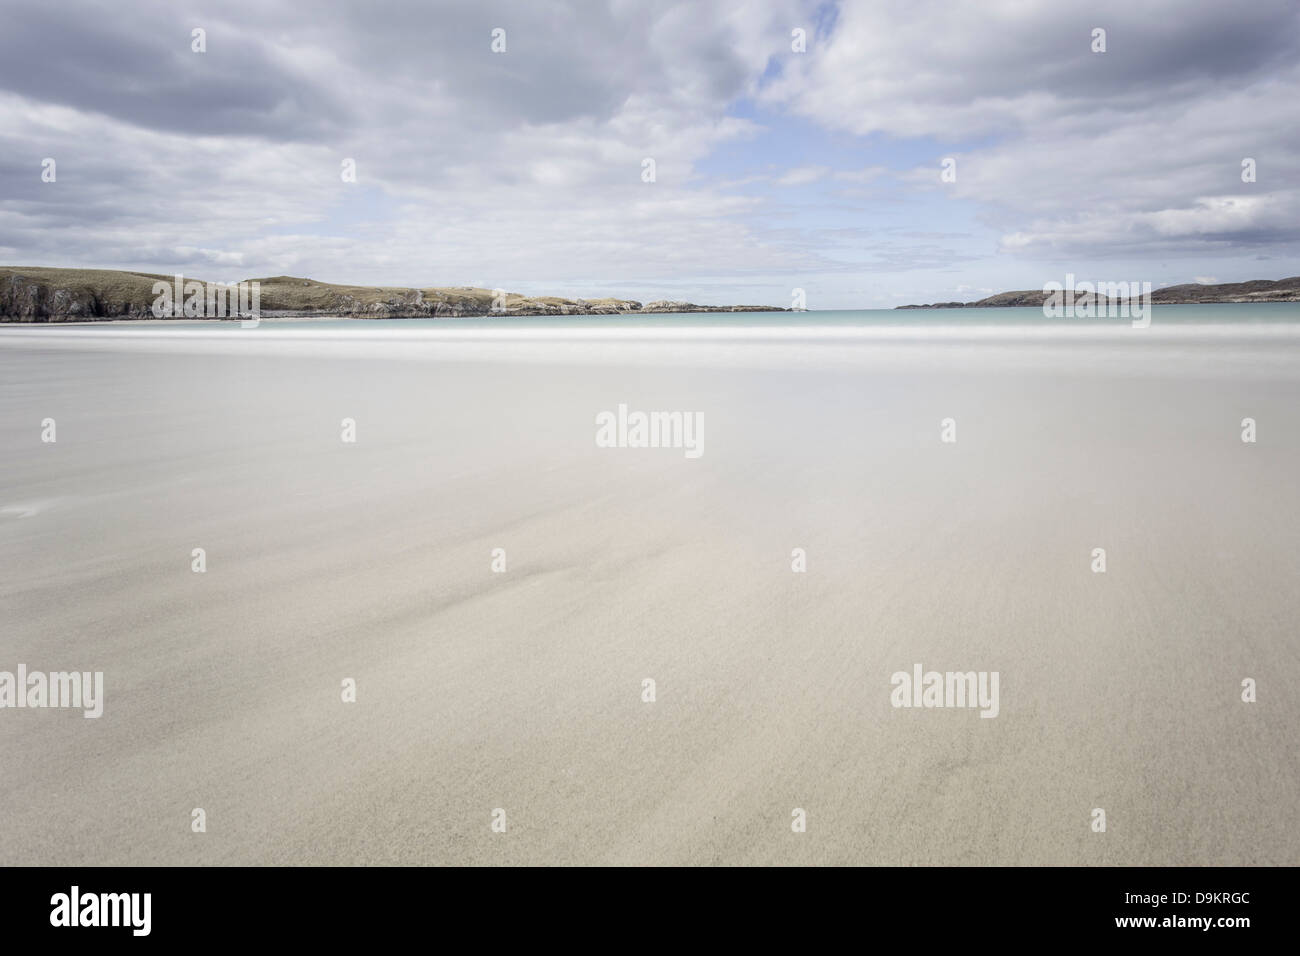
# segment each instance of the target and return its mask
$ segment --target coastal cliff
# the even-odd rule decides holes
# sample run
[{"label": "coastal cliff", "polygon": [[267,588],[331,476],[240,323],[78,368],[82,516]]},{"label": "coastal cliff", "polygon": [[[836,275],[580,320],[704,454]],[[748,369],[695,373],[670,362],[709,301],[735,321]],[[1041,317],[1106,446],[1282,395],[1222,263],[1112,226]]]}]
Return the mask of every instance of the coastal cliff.
[{"label": "coastal cliff", "polygon": [[[258,283],[262,317],[449,318],[496,315],[517,316],[589,315],[692,312],[787,311],[769,306],[705,306],[683,302],[656,301],[647,303],[614,298],[570,299],[559,297],[530,297],[509,293],[498,298],[493,290],[470,287],[401,288],[335,285],[302,278],[281,276],[244,281]],[[0,321],[43,323],[154,319],[155,283],[174,284],[175,276],[110,270],[82,270],[36,267],[0,267]]]}]

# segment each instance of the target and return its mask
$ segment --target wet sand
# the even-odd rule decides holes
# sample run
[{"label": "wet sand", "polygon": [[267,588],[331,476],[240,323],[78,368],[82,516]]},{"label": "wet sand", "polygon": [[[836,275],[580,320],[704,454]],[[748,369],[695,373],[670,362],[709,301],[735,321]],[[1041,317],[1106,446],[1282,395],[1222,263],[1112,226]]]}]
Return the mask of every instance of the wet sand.
[{"label": "wet sand", "polygon": [[[0,709],[0,864],[711,864],[1299,864],[1300,635],[1300,333],[1295,326],[1248,330],[1045,331],[677,332],[554,335],[233,329],[0,329],[0,669],[104,671],[106,701],[97,721],[68,710]],[[596,448],[594,416],[618,406],[703,412],[706,451]],[[891,707],[891,673],[924,668],[1000,672],[1000,713]],[[1258,703],[1239,700],[1245,677],[1258,680]],[[1106,574],[1089,570],[1093,548],[1107,549]],[[807,549],[808,572],[791,573],[794,547]],[[1092,808],[1106,809],[1107,833],[1090,831]],[[939,441],[944,417],[956,419],[957,443]],[[1239,440],[1246,416],[1258,421],[1257,443]],[[791,832],[791,809],[807,811],[807,833]],[[340,441],[341,419],[356,420],[357,442]],[[206,549],[206,573],[191,572],[192,548]],[[57,421],[57,443],[40,442],[45,417]],[[206,811],[207,833],[191,832],[192,809]],[[506,549],[506,572],[492,573],[492,549]],[[345,678],[356,680],[356,703],[340,700]],[[642,679],[656,681],[656,701],[642,702]],[[505,809],[506,832],[492,832],[493,809]]]}]

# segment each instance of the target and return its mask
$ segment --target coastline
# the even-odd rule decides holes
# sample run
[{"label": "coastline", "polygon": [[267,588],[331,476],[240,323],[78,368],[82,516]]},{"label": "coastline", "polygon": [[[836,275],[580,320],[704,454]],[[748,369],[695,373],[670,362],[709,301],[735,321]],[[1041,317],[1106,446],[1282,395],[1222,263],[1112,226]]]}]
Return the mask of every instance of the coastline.
[{"label": "coastline", "polygon": [[[1078,283],[1080,291],[1076,295],[1073,275],[1069,277],[1069,285],[1056,284],[1057,290],[1023,290],[998,293],[970,302],[956,301],[895,306],[900,310],[1028,307],[1042,308],[1060,300],[1062,293],[1069,294],[1069,302],[1089,307],[1113,307],[1125,305],[1129,302],[1146,300],[1150,305],[1204,305],[1300,302],[1300,276],[1273,280],[1252,280],[1244,282],[1212,284],[1195,283],[1167,286],[1152,290],[1149,282],[1138,295],[1141,286],[1137,283]],[[1102,294],[1099,290],[1104,287],[1115,295]]]},{"label": "coastline", "polygon": [[781,307],[761,305],[710,305],[674,300],[643,301],[609,297],[573,299],[559,296],[527,296],[502,290],[465,286],[443,287],[401,287],[338,285],[300,277],[282,276],[215,283],[194,277],[117,270],[0,266],[0,316],[25,323],[57,323],[119,319],[142,321],[170,314],[170,321],[186,318],[238,319],[243,316],[269,318],[433,318],[753,312],[788,311]]},{"label": "coastline", "polygon": [[[428,323],[453,327],[459,324],[473,326],[481,322],[503,322],[525,326],[536,319],[540,328],[555,327],[544,323],[570,318],[580,327],[617,327],[616,323],[602,323],[603,319],[663,318],[668,319],[713,315],[727,317],[790,315],[789,327],[810,326],[823,317],[839,321],[846,316],[869,316],[888,324],[906,326],[916,323],[915,315],[928,312],[945,314],[964,310],[939,306],[909,306],[864,309],[752,309],[736,308],[673,312],[629,312],[588,314],[562,313],[539,315],[508,314],[367,316],[304,313],[286,314],[262,314],[258,321],[267,326],[311,325],[315,324]],[[174,328],[240,328],[242,320],[237,318],[135,318],[125,317],[32,321],[0,316],[0,329],[85,328],[101,327]],[[1219,302],[1156,302],[1151,305],[1158,315],[1167,307],[1202,308],[1216,306],[1251,306],[1258,310],[1257,315],[1269,314],[1269,307],[1300,305],[1300,301],[1285,300],[1271,301],[1250,300]],[[980,306],[980,313],[1043,314],[1043,307],[1032,305]],[[1107,316],[1067,315],[1042,318],[1045,323],[1068,322],[1085,325],[1105,325]],[[1254,322],[1257,317],[1244,314],[1230,318],[1229,324]],[[953,325],[966,327],[968,320]],[[1300,322],[1300,309],[1294,321]]]},{"label": "coastline", "polygon": [[[686,301],[532,296],[467,286],[422,288],[347,286],[288,276],[243,280],[237,283],[212,283],[190,277],[120,271],[0,266],[0,324],[53,324],[203,320],[236,321],[242,316],[289,322],[341,319],[431,319],[619,316],[805,312],[805,308],[758,305],[705,305]],[[1300,302],[1300,277],[1218,284],[1185,284],[1145,290],[1129,299],[1130,283],[1080,283],[1078,296],[1070,276],[1068,305],[1106,309],[1144,301],[1151,305],[1209,305]],[[889,311],[945,309],[1048,307],[1059,293],[1025,290],[998,293],[977,301],[898,305]],[[175,314],[173,318],[158,318],[159,309]],[[1122,287],[1116,296],[1093,291],[1094,286],[1112,293]]]}]

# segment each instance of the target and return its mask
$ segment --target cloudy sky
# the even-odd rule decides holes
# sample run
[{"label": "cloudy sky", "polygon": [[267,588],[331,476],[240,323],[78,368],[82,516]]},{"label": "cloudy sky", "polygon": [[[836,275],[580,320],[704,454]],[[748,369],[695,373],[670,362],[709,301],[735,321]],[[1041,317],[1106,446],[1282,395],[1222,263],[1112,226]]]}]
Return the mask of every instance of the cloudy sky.
[{"label": "cloudy sky", "polygon": [[[809,308],[888,308],[902,302],[962,300],[1062,279],[1226,282],[1300,274],[1300,4],[1295,0],[949,0],[788,0],[499,2],[223,0],[216,2],[6,0],[0,42],[0,264],[134,269],[226,280],[285,274],[361,284],[489,286],[530,293],[789,305],[793,287],[805,288]],[[1242,159],[1256,160],[1256,182],[1242,182]],[[192,51],[194,28],[206,30],[206,53]],[[56,182],[42,182],[43,160],[56,160]],[[955,182],[941,181],[944,159],[955,159]],[[1097,27],[1105,29],[1106,52],[1092,52]],[[792,50],[794,30],[806,31],[806,51]],[[355,160],[356,183],[340,175],[346,159]],[[655,182],[642,181],[646,158],[654,159]],[[492,51],[496,28],[504,30],[505,52]]]}]

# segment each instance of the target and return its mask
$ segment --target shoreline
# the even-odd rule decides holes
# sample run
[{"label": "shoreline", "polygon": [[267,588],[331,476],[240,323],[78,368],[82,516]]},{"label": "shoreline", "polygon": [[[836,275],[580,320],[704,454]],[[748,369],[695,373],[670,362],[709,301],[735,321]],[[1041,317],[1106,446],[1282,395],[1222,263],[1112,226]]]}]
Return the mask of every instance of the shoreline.
[{"label": "shoreline", "polygon": [[[813,316],[821,314],[866,313],[894,314],[898,312],[959,311],[963,308],[987,310],[1028,310],[1042,312],[1043,307],[1034,305],[977,305],[973,303],[962,307],[941,305],[931,306],[908,305],[891,307],[852,309],[813,309],[797,310],[769,307],[748,309],[742,308],[713,308],[697,311],[669,312],[665,311],[602,313],[500,314],[367,316],[332,314],[263,314],[258,321],[274,324],[308,324],[312,323],[436,321],[441,324],[472,323],[478,320],[580,319],[597,320],[609,317],[650,316],[687,316],[720,314],[741,315],[763,315],[785,313]],[[0,329],[4,328],[128,326],[164,327],[187,326],[236,326],[246,320],[238,318],[116,318],[61,320],[24,320],[11,316],[0,316]],[[1300,300],[1255,300],[1208,302],[1181,301],[1152,303],[1152,309],[1176,306],[1300,305]],[[1105,324],[1106,316],[1063,316],[1054,319],[1082,320]]]},{"label": "shoreline", "polygon": [[1167,286],[1152,290],[1150,282],[1139,284],[1124,282],[1099,283],[1081,282],[1076,287],[1072,274],[1064,287],[1059,283],[1049,283],[1041,290],[1036,289],[1000,292],[972,302],[952,301],[895,306],[899,310],[1022,307],[1044,308],[1050,303],[1061,303],[1063,294],[1067,301],[1092,307],[1117,306],[1136,301],[1154,305],[1207,305],[1300,302],[1300,277],[1289,277],[1276,280],[1259,279],[1241,282],[1212,284],[1190,283]]},{"label": "shoreline", "polygon": [[[284,275],[215,284],[192,277],[114,270],[57,268],[34,266],[0,266],[0,322],[7,324],[56,324],[109,321],[135,322],[200,320],[235,321],[244,316],[283,321],[322,321],[334,319],[409,319],[512,318],[615,315],[676,315],[807,311],[802,289],[793,290],[792,308],[751,304],[711,306],[684,300],[661,299],[646,302],[612,297],[586,298],[523,294],[471,286],[413,287],[343,285]],[[1150,305],[1213,305],[1300,302],[1300,276],[1216,284],[1178,284],[1152,290],[1150,282],[1141,283],[1141,295],[1129,295],[1139,287],[1126,282],[1074,284],[1074,275],[1067,275],[1067,286],[1049,282],[1044,288],[997,293],[976,301],[896,305],[886,311],[1027,307],[1041,309],[1062,304],[1107,309],[1137,300]],[[160,311],[173,317],[158,318]]]}]

